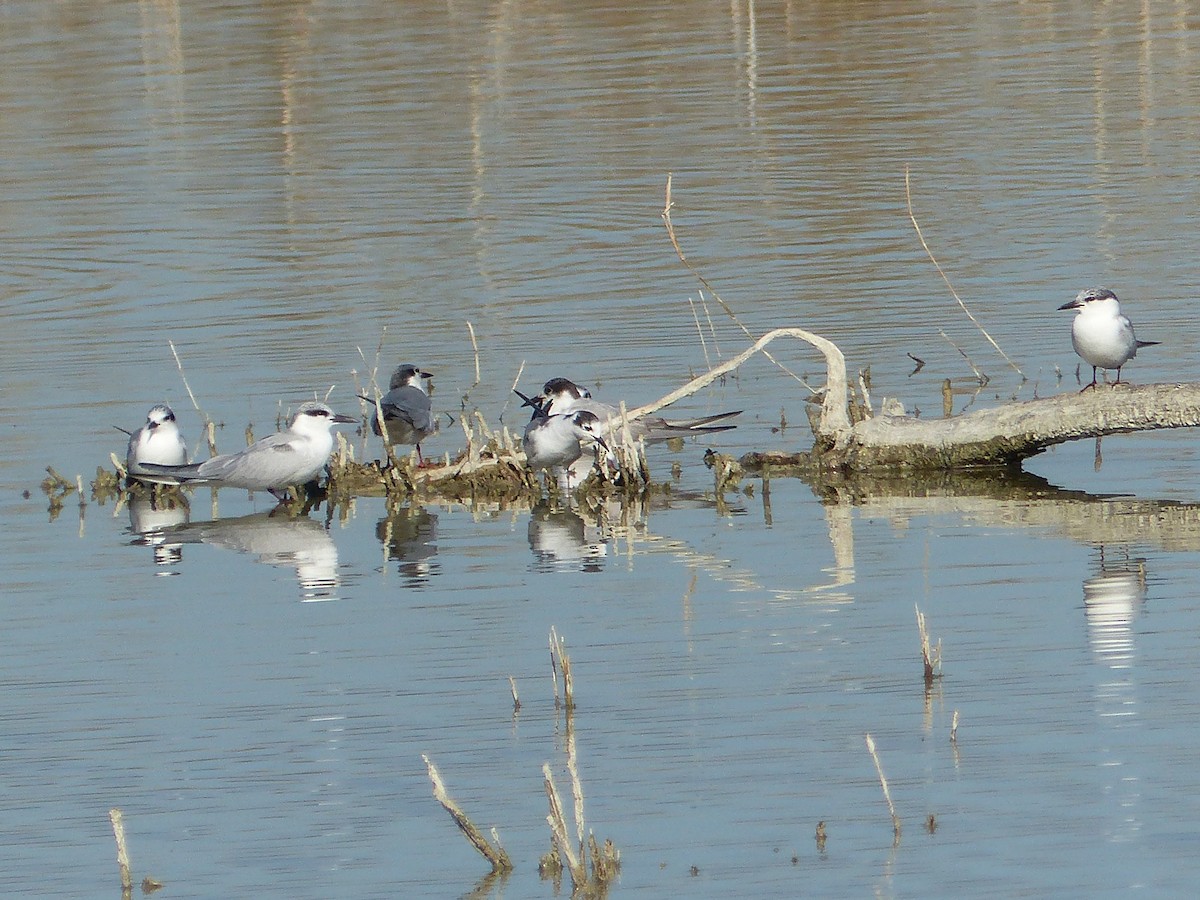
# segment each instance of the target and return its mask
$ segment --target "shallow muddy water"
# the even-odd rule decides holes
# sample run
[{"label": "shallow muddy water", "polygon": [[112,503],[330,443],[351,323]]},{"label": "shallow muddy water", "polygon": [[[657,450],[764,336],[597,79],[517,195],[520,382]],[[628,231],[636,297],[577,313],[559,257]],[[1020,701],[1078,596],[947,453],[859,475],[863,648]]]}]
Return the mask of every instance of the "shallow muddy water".
[{"label": "shallow muddy water", "polygon": [[[854,371],[870,367],[871,394],[938,417],[946,378],[957,388],[953,412],[1078,388],[1064,302],[1092,283],[1115,289],[1149,347],[1122,374],[1135,382],[1200,380],[1194,339],[1197,27],[1185,7],[951,4],[388,4],[0,4],[0,130],[1,370],[0,557],[4,559],[0,836],[10,892],[84,898],[118,888],[108,808],[124,808],[135,874],[163,880],[171,897],[466,896],[487,869],[432,798],[423,753],[480,826],[496,826],[518,869],[484,896],[551,897],[536,864],[549,845],[542,763],[565,785],[564,716],[554,703],[547,637],[553,626],[571,650],[577,705],[573,721],[588,826],[623,853],[615,896],[956,896],[1185,894],[1200,876],[1196,743],[1200,466],[1190,431],[1064,446],[1030,462],[1028,478],[978,476],[813,488],[781,477],[716,496],[702,453],[807,448],[806,387],[764,357],[671,410],[679,416],[742,408],[738,430],[650,455],[672,495],[630,510],[442,502],[391,509],[375,497],[289,519],[264,495],[195,489],[186,510],[87,502],[47,514],[44,466],[88,482],[155,402],[170,402],[192,447],[204,444],[188,387],[230,451],[315,393],[352,415],[373,372],[410,360],[432,371],[442,431],[422,446],[433,457],[461,448],[463,413],[519,430],[524,418],[509,389],[564,374],[631,405],[655,399],[751,341],[677,257],[660,220],[669,172],[680,247],[752,335],[793,324],[837,340]],[[959,306],[923,249],[906,211],[905,167],[922,232],[958,292],[1013,364],[998,354]],[[943,646],[943,676],[925,690],[914,606]],[[772,355],[802,380],[821,385],[821,361],[804,346],[777,344]],[[873,734],[903,830],[897,843],[864,734]],[[350,430],[359,455],[382,451]],[[990,379],[972,392],[972,364]]]}]

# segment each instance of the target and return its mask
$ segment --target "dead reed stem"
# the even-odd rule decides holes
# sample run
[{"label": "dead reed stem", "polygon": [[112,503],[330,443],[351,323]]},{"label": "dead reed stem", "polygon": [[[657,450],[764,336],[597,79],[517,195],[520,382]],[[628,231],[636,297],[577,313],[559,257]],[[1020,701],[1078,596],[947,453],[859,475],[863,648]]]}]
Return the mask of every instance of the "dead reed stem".
[{"label": "dead reed stem", "polygon": [[980,386],[986,386],[990,380],[988,376],[979,369],[974,363],[968,354],[960,347],[939,327],[938,332],[963,358],[974,374],[975,378]]},{"label": "dead reed stem", "polygon": [[[665,194],[664,207],[661,214],[671,243],[682,263],[710,293],[714,299],[743,333],[753,339],[753,335],[727,303],[719,295],[715,289],[691,263],[683,252],[676,236],[671,217],[671,211],[674,205],[672,198],[672,173],[668,173]],[[765,356],[772,362],[793,378],[803,384],[803,380],[768,353],[764,352]]]},{"label": "dead reed stem", "polygon": [[132,889],[132,881],[123,820],[123,811],[118,808],[111,808],[108,813],[116,844],[117,857],[123,893],[128,894]]},{"label": "dead reed stem", "polygon": [[569,706],[566,715],[565,736],[567,769],[571,782],[577,838],[582,849],[585,830],[584,799],[578,768],[577,751],[574,723],[574,712]]},{"label": "dead reed stem", "polygon": [[936,648],[931,648],[925,617],[915,604],[917,622],[921,644],[923,661],[924,679],[927,687],[931,685],[932,681],[941,674],[941,640],[939,640]]},{"label": "dead reed stem", "polygon": [[891,817],[893,825],[895,842],[899,843],[901,832],[901,823],[891,798],[888,783],[882,769],[881,763],[877,752],[875,743],[871,734],[867,733],[865,737],[869,752],[874,762],[882,789]]},{"label": "dead reed stem", "polygon": [[704,354],[706,367],[711,368],[712,363],[709,354],[707,344],[696,309],[695,302],[689,297],[689,304],[698,333]]},{"label": "dead reed stem", "polygon": [[973,315],[959,295],[927,244],[913,210],[910,183],[910,174],[908,166],[905,166],[905,187],[906,201],[908,214],[921,244],[927,255],[946,284],[953,296],[969,319],[979,330],[987,340],[1006,362],[1024,380],[1025,376],[1018,366],[1007,356],[997,343]]},{"label": "dead reed stem", "polygon": [[553,779],[549,764],[544,762],[543,769],[544,783],[549,805],[547,821],[550,826],[554,842],[561,857],[566,860],[569,873],[577,889],[587,884],[586,866],[580,861],[580,856],[570,839],[562,808],[562,803]]},{"label": "dead reed stem", "polygon": [[168,343],[174,358],[183,383],[195,410],[199,413],[204,420],[208,422],[208,418],[203,412],[199,406],[194,394],[186,377],[182,363],[173,341],[169,340]]},{"label": "dead reed stem", "polygon": [[573,690],[573,679],[571,670],[570,657],[566,650],[565,640],[558,635],[556,629],[552,626],[549,639],[551,655],[552,673],[554,680],[556,707],[558,703],[557,671],[561,670],[563,682],[563,705],[568,712],[573,711],[574,707]]},{"label": "dead reed stem", "polygon": [[467,319],[466,324],[468,329],[474,356],[475,378],[472,387],[477,386],[481,381],[481,372],[479,352],[475,331],[471,322]]},{"label": "dead reed stem", "polygon": [[[376,349],[374,362],[371,366],[370,374],[371,392],[376,418],[380,426],[380,435],[384,448],[388,466],[394,470],[396,466],[396,459],[394,447],[385,423],[381,402],[383,395],[378,380],[379,363],[387,329],[385,325],[381,331],[379,342]],[[367,363],[365,355],[359,346],[358,351],[361,358]]]},{"label": "dead reed stem", "polygon": [[[821,352],[826,360],[827,378],[822,405],[822,423],[829,432],[849,431],[850,427],[847,405],[847,381],[844,355],[834,343],[818,335],[799,328],[787,327],[775,329],[761,336],[747,349],[656,401],[630,411],[629,416],[633,421],[650,414],[695,393],[729,372],[738,368],[757,353],[765,352],[764,348],[777,338],[784,336],[794,337],[811,345]],[[818,392],[806,385],[813,394]]]},{"label": "dead reed stem", "polygon": [[455,801],[448,794],[436,768],[427,755],[422,754],[422,758],[426,765],[433,787],[434,796],[447,811],[468,840],[492,866],[493,872],[510,872],[513,868],[510,857],[500,844],[493,828],[493,837],[497,839],[494,847],[479,830]]}]

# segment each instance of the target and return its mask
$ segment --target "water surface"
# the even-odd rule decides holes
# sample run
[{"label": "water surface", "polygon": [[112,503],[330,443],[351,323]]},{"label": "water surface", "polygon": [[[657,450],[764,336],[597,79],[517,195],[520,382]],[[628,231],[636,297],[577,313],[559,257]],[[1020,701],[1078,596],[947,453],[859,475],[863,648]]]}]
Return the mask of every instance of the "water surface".
[{"label": "water surface", "polygon": [[[422,449],[437,456],[460,448],[463,409],[519,429],[511,388],[567,374],[607,398],[652,401],[774,326],[800,325],[838,341],[854,371],[869,367],[872,398],[896,397],[923,416],[941,416],[943,380],[966,389],[978,368],[987,387],[956,395],[954,411],[1078,388],[1063,303],[1088,284],[1114,288],[1145,339],[1163,340],[1124,370],[1136,382],[1200,379],[1193,343],[1196,27],[1185,7],[776,4],[224,4],[203,9],[151,1],[98,8],[13,2],[0,5],[0,249],[7,264],[0,335],[5,643],[0,834],[11,892],[85,897],[117,887],[107,809],[125,808],[135,871],[165,880],[172,896],[464,896],[486,870],[431,797],[422,752],[481,825],[496,826],[519,868],[496,895],[549,897],[535,866],[548,844],[540,766],[549,760],[564,785],[563,716],[554,706],[546,635],[555,626],[573,654],[578,707],[574,722],[589,825],[623,851],[620,893],[654,896],[1182,894],[1197,881],[1196,691],[1197,460],[1189,432],[1131,436],[1063,447],[1030,462],[1031,480],[965,479],[818,488],[780,477],[716,499],[698,442],[651,457],[671,501],[594,513],[539,507],[441,503],[393,510],[371,497],[297,521],[269,516],[269,497],[197,490],[178,530],[146,535],[146,519],[184,515],[68,499],[53,519],[38,488],[46,464],[87,482],[156,401],[172,403],[193,446],[202,426],[188,386],[228,451],[315,393],[350,413],[371,374],[411,360],[432,371],[444,430]],[[743,408],[738,429],[710,443],[723,452],[807,447],[806,387],[762,357],[675,409],[677,415]],[[914,213],[953,286],[1013,363],[1006,362],[963,313],[919,242],[906,209],[906,169]],[[738,317],[736,324],[676,256],[660,219],[669,172],[680,247]],[[913,605],[943,642],[944,677],[925,691]],[[773,345],[778,361],[819,387],[820,360],[803,346]],[[904,830],[897,846],[864,733],[873,733]]]}]

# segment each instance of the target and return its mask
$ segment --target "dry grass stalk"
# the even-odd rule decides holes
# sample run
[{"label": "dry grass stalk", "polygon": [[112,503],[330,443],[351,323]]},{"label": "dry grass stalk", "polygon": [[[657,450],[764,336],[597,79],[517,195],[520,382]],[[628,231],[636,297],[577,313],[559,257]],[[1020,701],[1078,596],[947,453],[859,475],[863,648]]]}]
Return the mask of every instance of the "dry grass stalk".
[{"label": "dry grass stalk", "polygon": [[475,379],[472,387],[477,386],[481,381],[481,373],[479,351],[474,328],[471,322],[467,319],[466,324],[468,329],[474,356]]},{"label": "dry grass stalk", "polygon": [[123,820],[123,811],[118,808],[111,808],[108,813],[116,844],[117,857],[123,893],[127,895],[132,891],[132,881]]},{"label": "dry grass stalk", "polygon": [[200,415],[204,425],[204,432],[207,442],[210,456],[217,455],[215,436],[215,427],[213,421],[200,407],[186,377],[182,363],[173,341],[167,340],[174,358],[183,383],[195,410]]},{"label": "dry grass stalk", "polygon": [[550,810],[546,819],[551,828],[552,836],[560,857],[566,860],[567,868],[577,889],[588,883],[586,867],[580,860],[580,852],[577,852],[570,839],[562,809],[562,803],[553,779],[549,764],[545,763],[543,767],[544,783]]},{"label": "dry grass stalk", "polygon": [[1004,352],[997,343],[972,314],[955,290],[948,277],[932,253],[921,231],[913,210],[910,183],[909,167],[905,166],[905,187],[906,201],[908,214],[922,246],[932,263],[947,285],[951,293],[970,320],[1005,361],[1024,379],[1024,374],[1020,369]]},{"label": "dry grass stalk", "polygon": [[433,787],[434,796],[447,811],[468,840],[492,866],[492,872],[509,872],[514,868],[507,853],[500,844],[493,828],[493,837],[496,841],[495,846],[484,836],[455,801],[448,794],[437,770],[426,754],[422,754],[422,758],[426,765]]},{"label": "dry grass stalk", "polygon": [[585,830],[584,799],[577,761],[577,747],[575,735],[573,711],[568,707],[566,719],[565,745],[567,768],[571,781],[577,839],[581,849],[583,845]]},{"label": "dry grass stalk", "polygon": [[901,832],[901,824],[890,795],[890,790],[879,759],[873,738],[868,732],[865,737],[868,749],[875,765],[885,799],[892,819],[895,843],[899,843]]},{"label": "dry grass stalk", "polygon": [[935,648],[931,648],[924,614],[915,606],[923,659],[924,679],[927,687],[931,685],[932,681],[941,675],[941,639]]},{"label": "dry grass stalk", "polygon": [[[743,364],[760,351],[766,355],[765,347],[779,337],[787,336],[796,338],[816,348],[826,359],[828,374],[822,402],[822,421],[829,431],[850,430],[847,408],[847,389],[845,359],[841,351],[832,341],[800,328],[786,327],[772,330],[758,338],[750,347],[656,401],[633,410],[628,414],[632,420],[648,415],[697,392]],[[812,393],[818,393],[807,385]]]},{"label": "dry grass stalk", "polygon": [[[727,303],[723,300],[712,286],[691,263],[684,254],[676,236],[671,217],[671,211],[674,205],[672,197],[672,174],[668,172],[665,194],[664,208],[661,213],[670,241],[680,260],[684,265],[710,293],[714,299],[743,333],[753,339],[753,335]],[[764,355],[772,362],[797,381],[804,383],[802,379],[764,350]]]},{"label": "dry grass stalk", "polygon": [[977,367],[966,352],[960,347],[939,327],[938,332],[963,358],[972,371],[980,386],[986,386],[991,379]]},{"label": "dry grass stalk", "polygon": [[694,300],[690,296],[688,301],[699,336],[704,354],[706,367],[711,368],[711,360],[709,354],[706,340],[697,314]]},{"label": "dry grass stalk", "polygon": [[552,626],[549,639],[550,643],[552,671],[555,688],[554,692],[556,707],[559,702],[556,671],[561,670],[563,682],[563,704],[569,713],[574,710],[573,690],[573,679],[569,655],[566,650],[565,640],[558,635],[556,629]]},{"label": "dry grass stalk", "polygon": [[[390,468],[396,468],[396,458],[394,448],[387,428],[383,427],[384,417],[381,404],[383,393],[378,382],[379,361],[381,356],[383,343],[386,330],[386,325],[381,332],[379,344],[377,345],[374,364],[371,366],[370,377],[372,403],[377,421],[381,424],[380,435],[384,448],[387,463]],[[366,364],[365,355],[359,346],[358,351]]]}]

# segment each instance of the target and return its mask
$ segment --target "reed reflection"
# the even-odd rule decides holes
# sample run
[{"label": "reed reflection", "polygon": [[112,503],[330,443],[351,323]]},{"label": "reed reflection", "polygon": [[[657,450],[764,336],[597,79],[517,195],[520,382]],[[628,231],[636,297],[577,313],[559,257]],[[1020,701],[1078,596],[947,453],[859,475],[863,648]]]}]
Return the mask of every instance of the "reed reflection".
[{"label": "reed reflection", "polygon": [[437,554],[438,516],[418,504],[390,510],[388,515],[378,521],[375,534],[384,547],[388,560],[399,561],[398,571],[406,580],[406,587],[422,587],[434,576],[440,574],[440,568],[435,559]]}]

